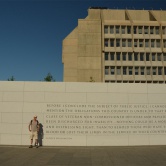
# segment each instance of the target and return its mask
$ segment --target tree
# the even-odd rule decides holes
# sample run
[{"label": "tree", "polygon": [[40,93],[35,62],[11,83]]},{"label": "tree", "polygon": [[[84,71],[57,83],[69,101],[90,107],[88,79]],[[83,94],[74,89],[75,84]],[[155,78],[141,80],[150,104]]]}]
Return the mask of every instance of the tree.
[{"label": "tree", "polygon": [[8,81],[15,81],[15,80],[14,76],[10,76],[12,77],[8,78]]},{"label": "tree", "polygon": [[46,77],[45,76],[44,81],[49,82],[54,82],[55,81],[51,73],[48,73]]}]

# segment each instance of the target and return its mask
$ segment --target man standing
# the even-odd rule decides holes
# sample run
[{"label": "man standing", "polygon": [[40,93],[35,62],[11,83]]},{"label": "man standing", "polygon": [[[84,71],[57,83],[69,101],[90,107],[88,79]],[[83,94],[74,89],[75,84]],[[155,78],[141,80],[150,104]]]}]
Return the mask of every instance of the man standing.
[{"label": "man standing", "polygon": [[30,136],[31,142],[31,146],[30,144],[29,148],[33,148],[33,137],[35,140],[35,144],[37,149],[38,147],[38,135],[39,127],[39,123],[37,119],[37,118],[36,114],[33,119],[33,120],[30,121],[29,126],[29,131],[31,132]]}]

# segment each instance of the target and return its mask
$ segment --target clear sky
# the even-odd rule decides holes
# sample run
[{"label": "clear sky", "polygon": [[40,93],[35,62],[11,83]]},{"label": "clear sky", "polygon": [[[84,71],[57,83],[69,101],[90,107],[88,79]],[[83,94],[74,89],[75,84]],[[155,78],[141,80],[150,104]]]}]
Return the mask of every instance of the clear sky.
[{"label": "clear sky", "polygon": [[63,81],[62,47],[62,42],[65,37],[77,26],[78,19],[84,19],[87,15],[87,9],[92,6],[99,7],[107,7],[111,9],[143,9],[149,10],[154,9],[161,10],[166,10],[166,0],[0,0],[0,80],[6,80],[13,75],[16,81],[39,81],[43,80],[46,75],[50,72],[53,76],[56,81],[59,82]]}]

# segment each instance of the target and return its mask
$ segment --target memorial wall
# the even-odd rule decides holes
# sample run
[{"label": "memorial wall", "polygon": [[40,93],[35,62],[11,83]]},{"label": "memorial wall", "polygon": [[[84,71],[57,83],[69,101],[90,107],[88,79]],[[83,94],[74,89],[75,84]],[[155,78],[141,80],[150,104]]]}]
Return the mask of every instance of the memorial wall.
[{"label": "memorial wall", "polygon": [[0,145],[30,145],[28,125],[35,114],[37,115],[41,127],[42,135],[41,140],[44,146],[121,146],[144,145],[166,145],[166,85],[162,84],[133,84],[89,83],[38,82],[18,82],[2,81],[0,84]]}]

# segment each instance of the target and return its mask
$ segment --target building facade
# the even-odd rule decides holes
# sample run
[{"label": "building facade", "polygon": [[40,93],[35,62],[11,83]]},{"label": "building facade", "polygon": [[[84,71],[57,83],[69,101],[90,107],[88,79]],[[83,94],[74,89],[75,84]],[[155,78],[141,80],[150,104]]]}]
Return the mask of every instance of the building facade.
[{"label": "building facade", "polygon": [[88,8],[88,16],[84,19],[78,19],[78,26],[63,40],[62,60],[64,67],[64,73],[63,78],[65,82],[104,82],[127,83],[166,83],[166,11],[149,10],[118,10],[94,8]]}]

